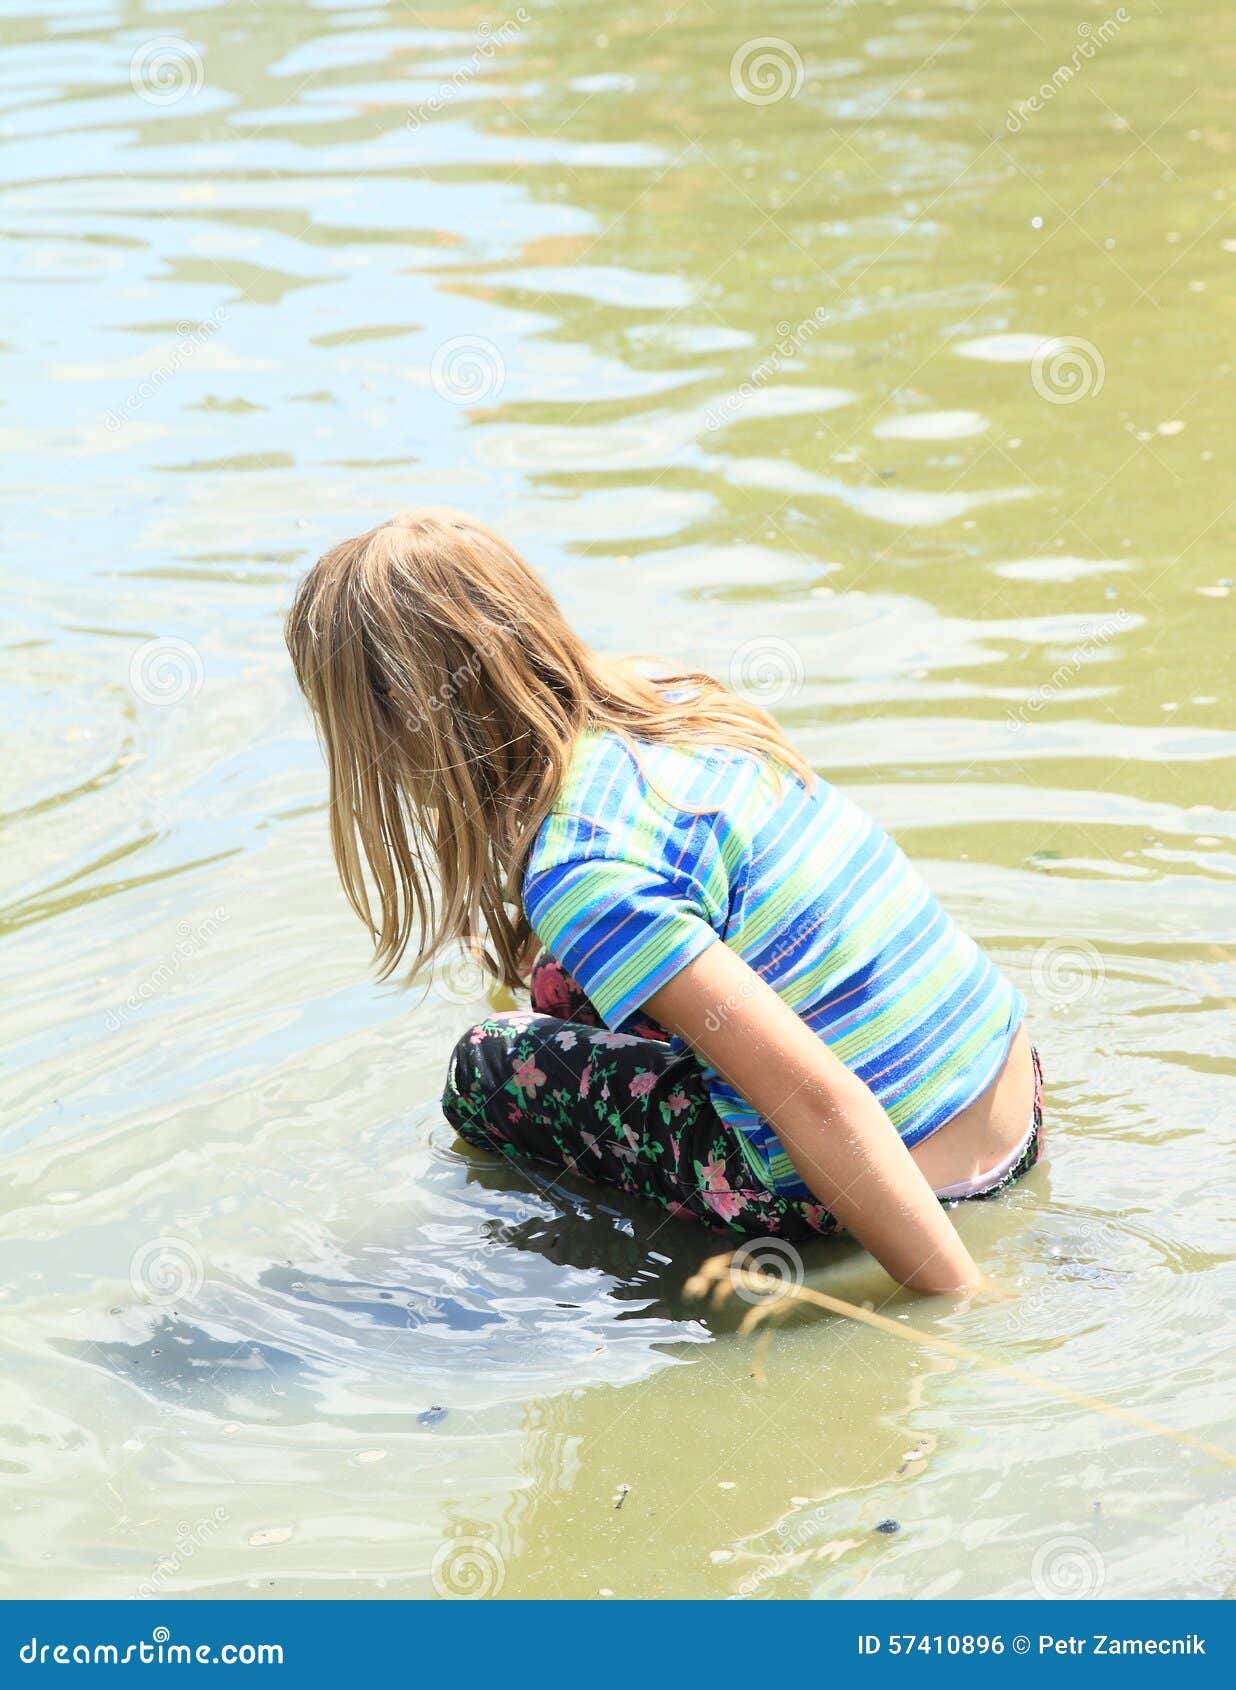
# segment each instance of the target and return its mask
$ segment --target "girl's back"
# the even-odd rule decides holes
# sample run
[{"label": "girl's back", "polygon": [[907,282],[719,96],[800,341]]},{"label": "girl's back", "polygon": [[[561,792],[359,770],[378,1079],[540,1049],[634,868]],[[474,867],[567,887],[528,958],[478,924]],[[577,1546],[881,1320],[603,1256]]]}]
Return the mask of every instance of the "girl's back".
[{"label": "girl's back", "polygon": [[[1021,996],[943,910],[916,871],[885,832],[837,789],[820,779],[812,789],[751,754],[723,746],[692,748],[628,742],[613,732],[583,735],[556,802],[535,839],[524,880],[524,904],[537,935],[581,985],[609,1026],[619,1031],[659,987],[719,936],[744,959],[874,1092],[906,1144],[914,1145],[973,1103],[999,1073],[1025,1010]],[[753,1171],[779,1192],[807,1190],[770,1126],[711,1068],[706,1076],[717,1111],[738,1131]]]}]

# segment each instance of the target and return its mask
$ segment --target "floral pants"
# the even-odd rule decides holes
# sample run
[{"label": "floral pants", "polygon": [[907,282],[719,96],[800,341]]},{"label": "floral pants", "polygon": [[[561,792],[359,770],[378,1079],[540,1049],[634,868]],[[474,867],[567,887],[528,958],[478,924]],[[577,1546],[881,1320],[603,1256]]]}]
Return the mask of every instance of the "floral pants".
[{"label": "floral pants", "polygon": [[[629,1033],[610,1033],[576,981],[545,951],[531,972],[531,1011],[498,1014],[475,1025],[455,1046],[443,1102],[445,1117],[467,1143],[519,1160],[536,1159],[655,1202],[672,1214],[746,1236],[779,1236],[797,1242],[839,1231],[835,1217],[815,1199],[779,1195],[764,1188],[747,1165],[737,1133],[715,1112],[700,1065],[692,1053],[670,1044],[668,1032],[649,1021],[636,1022]],[[1036,1058],[1035,1129],[1022,1158],[998,1185],[980,1195],[992,1196],[1032,1167],[1041,1151],[1041,1099]]]}]

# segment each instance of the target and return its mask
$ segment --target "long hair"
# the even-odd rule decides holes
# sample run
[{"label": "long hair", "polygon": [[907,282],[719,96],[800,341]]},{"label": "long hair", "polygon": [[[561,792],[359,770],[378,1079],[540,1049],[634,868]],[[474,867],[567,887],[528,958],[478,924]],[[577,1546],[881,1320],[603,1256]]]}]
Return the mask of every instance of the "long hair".
[{"label": "long hair", "polygon": [[533,837],[559,794],[576,741],[586,730],[612,730],[632,743],[723,745],[745,750],[812,784],[814,774],[767,714],[696,671],[644,676],[629,662],[602,658],[575,636],[546,586],[515,551],[484,525],[449,509],[416,509],[326,552],[302,580],[287,620],[286,638],[299,683],[314,713],[329,772],[330,841],[345,894],[375,940],[375,962],[384,978],[399,965],[415,935],[413,974],[455,941],[468,944],[506,986],[519,985],[531,934],[518,892]]}]

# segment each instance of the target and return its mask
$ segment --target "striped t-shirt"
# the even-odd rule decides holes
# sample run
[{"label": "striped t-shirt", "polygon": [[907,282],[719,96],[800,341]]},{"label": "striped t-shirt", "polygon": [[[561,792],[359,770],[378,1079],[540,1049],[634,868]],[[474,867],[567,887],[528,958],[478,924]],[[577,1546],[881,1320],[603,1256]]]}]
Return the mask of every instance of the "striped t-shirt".
[{"label": "striped t-shirt", "polygon": [[[653,993],[719,937],[746,960],[872,1090],[909,1146],[941,1127],[982,1093],[1000,1070],[1026,1008],[1022,996],[947,915],[899,848],[859,807],[821,779],[813,790],[739,749],[638,744],[639,762],[619,734],[590,732],[578,741],[561,793],[534,841],[524,880],[524,903],[534,932],[585,990],[608,1026],[618,1031]],[[753,1173],[766,1187],[792,1196],[809,1194],[774,1131],[714,1070],[704,1070],[717,1112],[735,1128]]]}]

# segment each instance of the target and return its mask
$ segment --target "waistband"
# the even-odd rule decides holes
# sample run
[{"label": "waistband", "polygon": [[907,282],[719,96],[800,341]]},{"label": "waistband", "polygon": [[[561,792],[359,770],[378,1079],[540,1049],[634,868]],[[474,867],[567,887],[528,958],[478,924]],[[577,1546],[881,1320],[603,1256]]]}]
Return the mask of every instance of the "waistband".
[{"label": "waistband", "polygon": [[1042,1131],[1042,1071],[1038,1051],[1032,1046],[1031,1051],[1034,1080],[1034,1101],[1030,1125],[1024,1139],[993,1167],[977,1177],[936,1189],[936,1196],[943,1201],[955,1201],[990,1193],[1006,1182],[1023,1161],[1030,1167],[1037,1158],[1037,1154],[1030,1156]]}]

